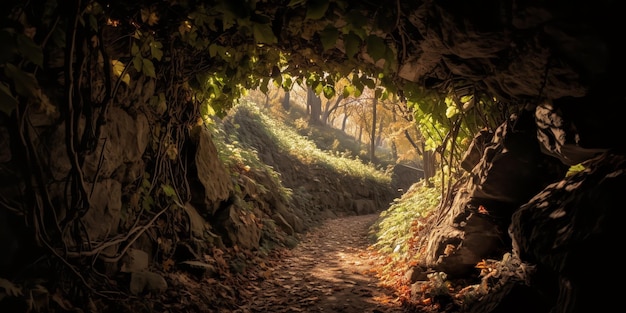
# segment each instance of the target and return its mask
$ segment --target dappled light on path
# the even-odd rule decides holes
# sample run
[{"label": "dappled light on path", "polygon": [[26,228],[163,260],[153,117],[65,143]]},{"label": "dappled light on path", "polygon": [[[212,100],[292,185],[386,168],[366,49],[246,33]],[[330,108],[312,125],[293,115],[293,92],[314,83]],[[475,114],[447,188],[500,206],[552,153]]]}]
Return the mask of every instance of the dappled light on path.
[{"label": "dappled light on path", "polygon": [[275,260],[262,265],[263,271],[260,272],[259,277],[246,288],[246,292],[250,295],[248,303],[242,304],[237,312],[316,312],[373,313],[402,312],[400,301],[392,291],[379,286],[374,270],[375,267],[380,265],[374,255],[368,248],[372,243],[368,238],[369,227],[376,219],[378,215],[366,215],[364,216],[346,217],[329,220],[322,225],[310,231],[296,248],[288,251],[282,251]]}]

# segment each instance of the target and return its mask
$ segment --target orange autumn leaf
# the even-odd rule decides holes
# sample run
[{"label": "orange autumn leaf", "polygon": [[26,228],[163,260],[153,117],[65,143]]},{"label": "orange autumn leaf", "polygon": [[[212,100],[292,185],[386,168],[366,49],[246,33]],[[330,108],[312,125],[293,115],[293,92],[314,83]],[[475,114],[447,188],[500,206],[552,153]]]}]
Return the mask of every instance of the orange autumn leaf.
[{"label": "orange autumn leaf", "polygon": [[483,260],[476,264],[475,268],[480,269],[487,269],[488,267],[486,262],[483,258]]},{"label": "orange autumn leaf", "polygon": [[174,264],[175,262],[171,259],[167,258],[169,259],[164,260],[162,264],[163,270],[167,272],[168,271],[169,271]]}]

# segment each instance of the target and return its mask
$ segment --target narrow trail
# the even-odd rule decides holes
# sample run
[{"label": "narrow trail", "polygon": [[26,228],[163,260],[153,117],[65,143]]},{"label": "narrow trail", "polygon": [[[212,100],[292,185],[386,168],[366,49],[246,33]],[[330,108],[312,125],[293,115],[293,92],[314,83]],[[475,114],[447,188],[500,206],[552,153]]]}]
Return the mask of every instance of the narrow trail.
[{"label": "narrow trail", "polygon": [[330,220],[308,232],[297,247],[291,250],[282,251],[278,258],[270,263],[257,279],[246,290],[252,294],[249,303],[242,304],[237,312],[245,313],[264,312],[280,313],[303,312],[384,313],[403,312],[400,304],[393,292],[380,286],[373,270],[379,260],[373,257],[373,252],[367,249],[371,243],[368,239],[369,227],[377,220],[378,214],[360,216],[344,217]]}]

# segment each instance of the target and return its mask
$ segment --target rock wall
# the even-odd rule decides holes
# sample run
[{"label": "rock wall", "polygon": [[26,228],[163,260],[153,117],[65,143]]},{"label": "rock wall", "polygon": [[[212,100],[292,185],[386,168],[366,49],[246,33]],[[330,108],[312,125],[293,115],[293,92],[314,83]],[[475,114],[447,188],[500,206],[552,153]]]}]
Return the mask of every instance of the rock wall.
[{"label": "rock wall", "polygon": [[[601,274],[621,267],[620,259],[606,254],[611,248],[620,245],[621,230],[620,221],[622,193],[626,184],[626,157],[619,153],[608,152],[585,162],[586,169],[548,186],[532,198],[514,213],[509,231],[514,243],[514,254],[535,268],[527,276],[532,287],[536,288],[540,294],[547,295],[554,312],[586,312],[591,308],[598,311],[609,311],[621,303],[619,290],[611,288],[607,289],[598,287],[610,285],[615,279],[612,275]],[[602,271],[589,271],[589,264],[600,264]]]},{"label": "rock wall", "polygon": [[[585,147],[574,141],[583,137],[573,121],[564,119],[563,113],[549,106],[538,106],[532,110],[526,111],[504,123],[492,134],[478,133],[472,146],[481,146],[485,149],[469,149],[463,162],[464,168],[472,170],[455,185],[454,197],[448,205],[443,205],[431,221],[430,230],[423,242],[425,251],[416,270],[422,272],[427,268],[446,273],[450,279],[477,279],[480,272],[482,280],[479,288],[484,293],[479,300],[471,304],[463,303],[467,312],[481,313],[519,311],[546,312],[587,312],[591,307],[603,311],[619,304],[617,292],[598,289],[597,286],[610,284],[611,278],[588,270],[586,264],[600,262],[607,268],[620,267],[615,258],[601,256],[607,247],[618,245],[619,231],[617,212],[620,192],[626,185],[624,177],[624,154],[619,148],[606,150],[600,142]],[[501,267],[486,275],[475,267],[480,263],[485,264],[485,260],[500,262]],[[569,166],[581,161],[585,170],[567,176]],[[485,138],[492,138],[485,145]]]},{"label": "rock wall", "polygon": [[[144,168],[142,157],[148,143],[149,130],[146,116],[142,114],[131,115],[121,108],[111,108],[106,115],[106,121],[101,128],[101,133],[92,152],[80,156],[80,168],[73,167],[69,155],[67,145],[66,124],[58,114],[46,114],[36,111],[26,116],[30,135],[25,143],[20,141],[15,125],[11,125],[8,118],[4,118],[5,123],[0,128],[5,130],[2,150],[9,152],[0,165],[5,186],[0,192],[7,201],[17,201],[28,194],[28,188],[39,188],[34,194],[42,197],[32,201],[46,201],[41,208],[47,212],[27,212],[21,205],[16,207],[2,206],[3,214],[40,214],[42,225],[51,229],[39,229],[40,232],[51,232],[46,236],[64,238],[68,242],[74,241],[72,232],[67,229],[54,229],[63,225],[69,225],[73,219],[79,218],[85,234],[90,240],[99,241],[117,234],[122,214],[123,188],[142,175]],[[71,194],[69,184],[80,184],[80,189],[85,191],[85,209],[77,216],[67,210],[67,205],[77,194]],[[82,134],[86,133],[84,117],[79,120],[77,130]],[[28,159],[34,163],[27,163],[23,150],[22,142],[30,148]],[[81,178],[74,181],[70,178],[78,172]],[[73,242],[73,245],[82,245],[82,242]],[[29,174],[33,177],[24,176]]]},{"label": "rock wall", "polygon": [[[564,177],[568,167],[554,157],[543,154],[536,139],[536,128],[533,117],[533,112],[525,111],[505,122],[491,135],[477,135],[472,146],[484,146],[478,159],[475,150],[469,148],[462,163],[471,170],[465,179],[460,182],[454,198],[449,206],[442,206],[437,214],[436,224],[432,226],[433,231],[428,235],[428,252],[422,258],[422,264],[448,273],[451,277],[470,275],[474,272],[476,264],[485,258],[500,258],[503,253],[511,248],[507,231],[511,216],[519,207],[547,185]],[[485,136],[492,139],[485,144]]]},{"label": "rock wall", "polygon": [[[238,164],[228,166],[222,161],[210,131],[205,125],[174,125],[151,110],[141,110],[142,104],[123,102],[107,108],[99,131],[91,133],[90,116],[80,113],[69,128],[65,118],[57,112],[50,114],[34,111],[29,125],[28,150],[23,150],[16,126],[11,118],[0,113],[0,197],[0,250],[0,277],[8,281],[40,279],[77,281],[71,274],[59,278],[53,268],[64,262],[78,267],[85,262],[93,265],[92,269],[113,279],[124,277],[115,287],[99,285],[103,289],[119,289],[134,295],[165,291],[173,280],[166,274],[174,270],[205,277],[233,269],[226,262],[219,263],[225,253],[243,268],[250,260],[247,256],[279,246],[292,246],[297,240],[297,235],[325,218],[341,215],[369,214],[379,211],[390,203],[394,194],[388,186],[353,177],[339,177],[332,170],[303,164],[283,154],[272,139],[251,131],[258,130],[253,117],[243,114],[236,117],[244,127],[231,133],[244,141],[255,142],[268,166],[285,171],[282,182],[275,180],[272,173],[263,167],[245,169]],[[88,139],[95,145],[74,150],[68,148],[76,139],[97,133],[99,137]],[[34,211],[20,200],[33,195]],[[296,191],[290,200],[280,192],[290,187]],[[14,273],[24,273],[25,265],[36,270],[18,276]],[[102,280],[88,281],[95,285],[107,282]],[[23,220],[38,219],[34,225]],[[47,257],[50,262],[38,263]],[[147,83],[142,79],[134,84]]]}]

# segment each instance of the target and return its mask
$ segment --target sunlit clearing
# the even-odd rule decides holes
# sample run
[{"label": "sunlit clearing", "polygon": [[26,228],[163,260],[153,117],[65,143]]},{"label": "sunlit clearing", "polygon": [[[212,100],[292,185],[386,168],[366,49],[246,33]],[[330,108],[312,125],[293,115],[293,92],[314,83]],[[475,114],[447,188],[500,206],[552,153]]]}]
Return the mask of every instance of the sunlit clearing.
[{"label": "sunlit clearing", "polygon": [[260,111],[257,105],[242,100],[237,109],[246,109],[257,115],[260,122],[264,124],[263,128],[267,131],[272,133],[280,147],[306,164],[316,164],[330,168],[342,173],[360,177],[367,177],[380,182],[390,183],[391,176],[377,169],[373,166],[365,163],[357,159],[351,159],[337,156],[319,149],[314,142],[306,139],[289,127],[283,124],[279,121],[271,118]]}]

